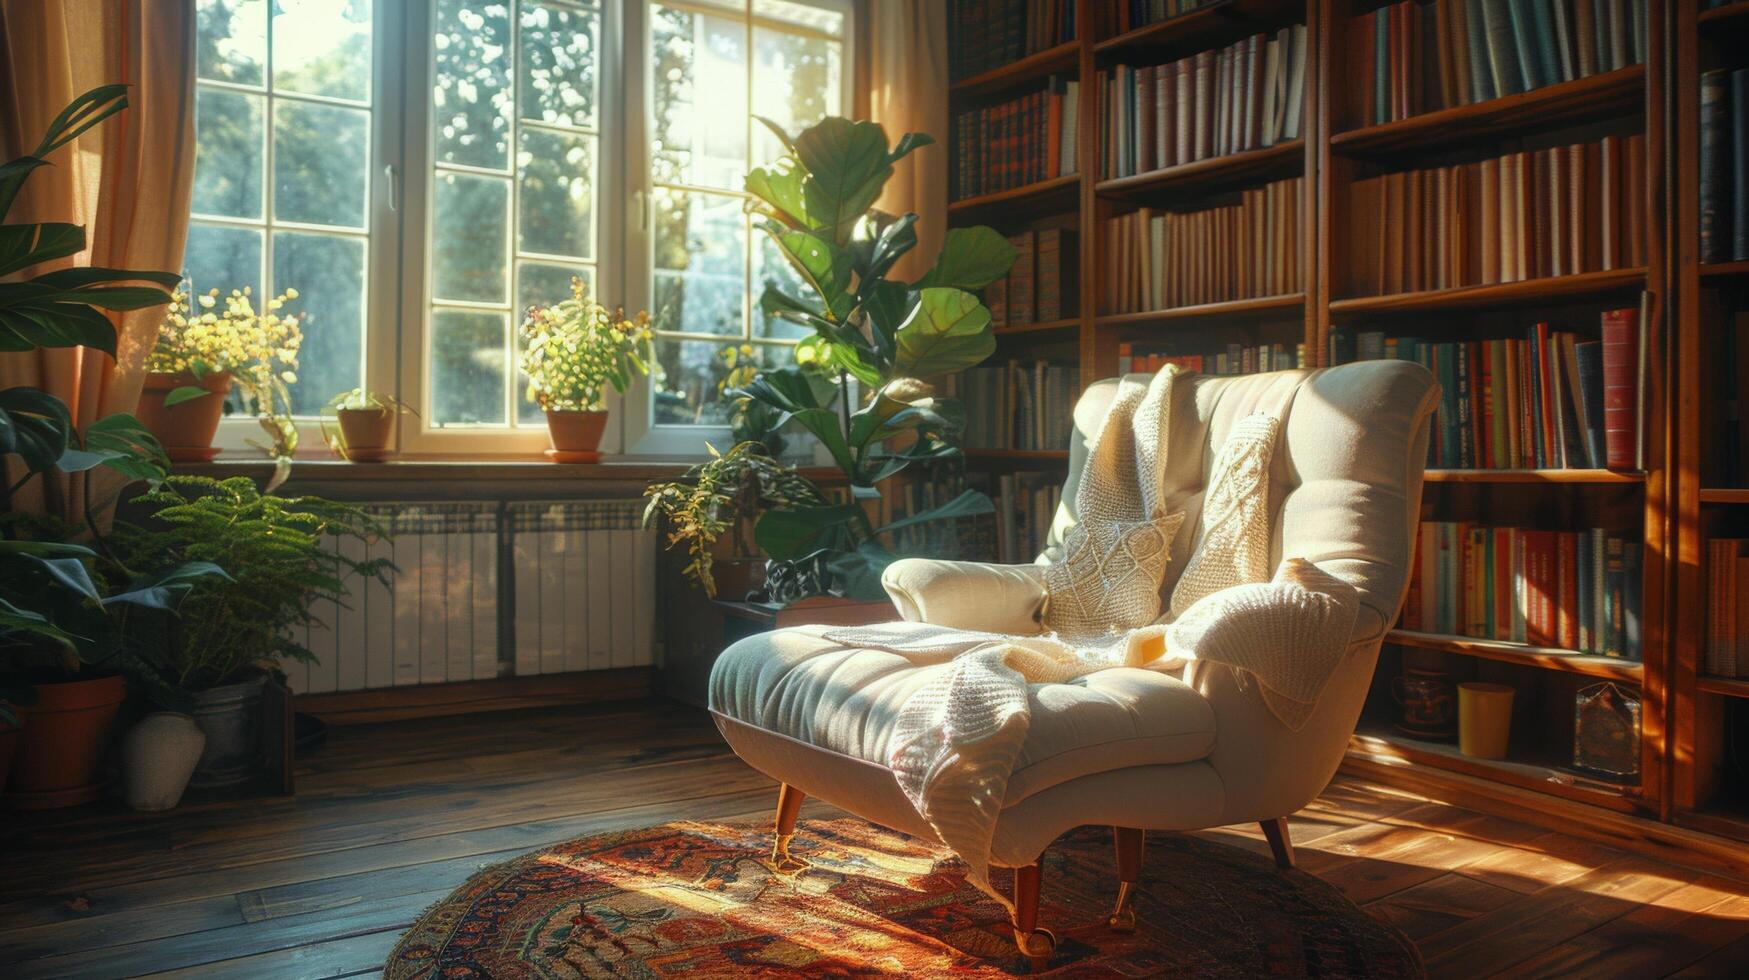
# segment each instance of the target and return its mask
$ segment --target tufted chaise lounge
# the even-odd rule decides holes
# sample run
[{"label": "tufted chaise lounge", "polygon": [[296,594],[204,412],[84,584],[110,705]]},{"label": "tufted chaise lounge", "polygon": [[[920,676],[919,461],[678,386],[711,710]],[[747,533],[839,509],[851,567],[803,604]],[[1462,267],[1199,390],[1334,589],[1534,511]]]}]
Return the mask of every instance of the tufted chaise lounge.
[{"label": "tufted chaise lounge", "polygon": [[[1016,869],[1014,931],[1023,951],[1043,962],[1055,939],[1036,924],[1040,854],[1060,834],[1080,825],[1105,824],[1116,829],[1120,885],[1112,926],[1134,925],[1125,899],[1138,874],[1145,830],[1180,831],[1259,821],[1282,867],[1293,863],[1285,819],[1323,791],[1340,763],[1371,680],[1381,641],[1403,601],[1421,499],[1423,467],[1438,388],[1424,368],[1404,361],[1371,361],[1334,368],[1227,378],[1187,375],[1174,387],[1165,488],[1186,514],[1162,591],[1166,598],[1194,548],[1209,465],[1237,420],[1268,409],[1282,419],[1270,468],[1271,569],[1290,558],[1305,558],[1359,590],[1360,609],[1348,649],[1301,729],[1289,730],[1266,706],[1257,689],[1220,664],[1194,663],[1184,671],[1117,667],[1065,684],[1032,686],[1031,724],[995,827],[992,863]],[[891,652],[844,647],[821,636],[825,628],[797,627],[745,638],[724,651],[711,674],[709,704],[720,730],[739,757],[782,784],[772,865],[786,873],[806,866],[787,851],[803,795],[816,797],[875,823],[930,840],[937,837],[903,794],[884,761],[890,731],[907,697],[943,666],[918,666]],[[956,627],[1034,634],[1042,589],[1037,569],[1055,558],[1076,518],[1073,505],[1088,446],[1117,387],[1107,380],[1091,386],[1077,404],[1068,480],[1045,552],[1034,565],[1006,566],[909,560],[893,565],[884,579],[903,617]]]}]

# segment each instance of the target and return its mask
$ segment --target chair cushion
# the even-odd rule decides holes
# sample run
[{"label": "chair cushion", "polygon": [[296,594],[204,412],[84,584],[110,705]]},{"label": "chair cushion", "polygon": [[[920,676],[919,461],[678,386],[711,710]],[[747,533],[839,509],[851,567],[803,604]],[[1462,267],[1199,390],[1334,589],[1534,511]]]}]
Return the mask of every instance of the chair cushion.
[{"label": "chair cushion", "polygon": [[[820,635],[830,627],[797,627],[748,637],[725,649],[711,672],[710,709],[743,723],[885,768],[891,731],[907,698],[947,665],[919,666],[892,652],[844,647]],[[1093,673],[1068,684],[1032,685],[1030,694],[1031,724],[1009,784],[1005,806],[1073,778],[1133,766],[1190,762],[1207,756],[1215,742],[1214,713],[1197,691],[1169,674],[1148,669],[1118,668]]]}]

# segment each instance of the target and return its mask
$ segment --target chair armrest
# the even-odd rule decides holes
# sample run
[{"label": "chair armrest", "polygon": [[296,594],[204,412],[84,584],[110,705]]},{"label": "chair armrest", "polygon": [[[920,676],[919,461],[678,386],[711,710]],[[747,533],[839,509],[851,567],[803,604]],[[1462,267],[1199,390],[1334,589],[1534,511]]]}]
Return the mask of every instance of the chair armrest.
[{"label": "chair armrest", "polygon": [[1042,632],[1040,621],[1045,597],[1042,565],[1009,565],[916,558],[906,558],[890,563],[882,574],[882,583],[904,620],[968,630],[1025,635]]}]

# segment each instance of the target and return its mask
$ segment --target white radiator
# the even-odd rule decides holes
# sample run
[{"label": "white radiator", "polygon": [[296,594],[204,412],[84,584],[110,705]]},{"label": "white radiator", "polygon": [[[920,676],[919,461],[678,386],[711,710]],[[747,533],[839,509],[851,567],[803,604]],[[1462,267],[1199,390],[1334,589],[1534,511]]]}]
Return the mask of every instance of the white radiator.
[{"label": "white radiator", "polygon": [[396,566],[388,584],[349,578],[351,594],[345,604],[323,603],[314,610],[316,621],[296,636],[317,656],[314,664],[283,663],[295,693],[311,694],[653,664],[654,644],[655,534],[640,529],[641,500],[550,503],[461,503],[366,506],[366,510],[394,535],[391,541],[337,543],[354,560],[386,558]]}]

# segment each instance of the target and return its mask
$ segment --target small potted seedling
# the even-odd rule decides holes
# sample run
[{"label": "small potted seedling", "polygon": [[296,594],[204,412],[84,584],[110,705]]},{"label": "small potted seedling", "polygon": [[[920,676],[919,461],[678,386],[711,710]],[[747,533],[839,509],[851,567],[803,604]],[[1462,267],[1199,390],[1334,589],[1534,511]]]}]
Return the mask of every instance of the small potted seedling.
[{"label": "small potted seedling", "polygon": [[381,462],[391,455],[390,447],[396,418],[403,413],[417,414],[411,407],[390,395],[362,388],[355,388],[335,396],[324,408],[322,429],[324,440],[332,450],[347,460],[355,462]]}]

